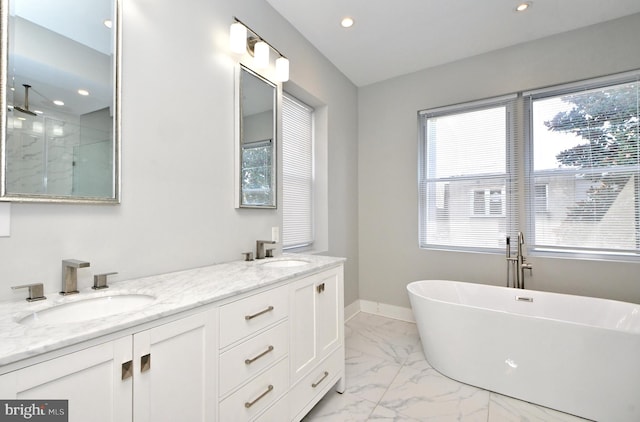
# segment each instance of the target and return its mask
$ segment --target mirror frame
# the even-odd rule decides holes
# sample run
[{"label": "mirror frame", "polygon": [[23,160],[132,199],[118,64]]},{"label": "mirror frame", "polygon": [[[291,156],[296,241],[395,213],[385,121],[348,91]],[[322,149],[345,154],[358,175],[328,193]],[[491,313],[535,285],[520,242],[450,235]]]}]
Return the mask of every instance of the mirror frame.
[{"label": "mirror frame", "polygon": [[[243,64],[239,63],[236,67],[235,78],[235,110],[234,114],[235,118],[234,126],[235,138],[235,164],[234,168],[235,178],[235,208],[260,209],[277,209],[278,197],[278,179],[277,175],[278,163],[278,100],[280,89],[280,85],[276,84]],[[243,71],[261,80],[273,88],[273,138],[272,146],[273,150],[272,173],[273,204],[260,205],[248,204],[243,204],[242,199],[242,150],[243,128],[242,95],[242,77]]]},{"label": "mirror frame", "polygon": [[0,201],[7,202],[52,203],[118,205],[121,201],[121,68],[122,36],[121,32],[122,24],[122,11],[121,0],[112,0],[114,4],[114,15],[115,23],[113,27],[115,39],[114,45],[113,82],[113,105],[115,109],[113,127],[113,137],[114,141],[113,152],[113,197],[60,196],[56,195],[7,193],[6,188],[6,152],[8,107],[7,103],[9,39],[8,34],[9,0],[0,0],[0,20],[1,24],[0,39],[0,138]]}]

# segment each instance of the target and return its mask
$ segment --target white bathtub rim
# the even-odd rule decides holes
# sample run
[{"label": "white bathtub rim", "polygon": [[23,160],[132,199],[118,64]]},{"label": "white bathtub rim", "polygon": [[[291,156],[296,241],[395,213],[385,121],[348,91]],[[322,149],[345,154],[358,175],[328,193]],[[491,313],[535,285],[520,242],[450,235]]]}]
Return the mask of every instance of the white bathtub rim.
[{"label": "white bathtub rim", "polygon": [[[467,307],[475,309],[499,313],[518,315],[525,317],[548,321],[560,322],[578,326],[588,327],[596,329],[615,331],[632,335],[636,335],[640,334],[640,304],[616,300],[552,292],[524,289],[506,288],[508,287],[461,281],[438,279],[426,279],[424,280],[419,280],[408,283],[406,287],[409,294],[413,294],[425,300],[442,303],[458,307]],[[514,296],[529,297],[533,297],[535,302],[536,295],[551,295],[563,299],[578,298],[582,300],[590,300],[619,307],[632,308],[632,312],[637,312],[637,321],[630,327],[618,327],[610,325],[598,324],[587,322],[557,318],[543,315],[520,312],[514,312],[508,310],[451,301],[427,296],[416,290],[418,286],[428,283],[452,283],[458,285],[470,285],[473,287],[488,288],[487,289],[493,288],[503,291],[510,291]]]}]

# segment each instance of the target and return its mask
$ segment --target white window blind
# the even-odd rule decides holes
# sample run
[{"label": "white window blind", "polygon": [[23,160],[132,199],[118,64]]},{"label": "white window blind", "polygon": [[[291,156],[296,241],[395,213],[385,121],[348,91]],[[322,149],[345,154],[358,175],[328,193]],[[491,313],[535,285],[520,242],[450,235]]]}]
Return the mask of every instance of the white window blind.
[{"label": "white window blind", "polygon": [[284,93],[282,104],[282,115],[283,137],[282,141],[283,155],[283,220],[282,241],[284,250],[311,245],[314,241],[313,216],[313,109],[289,95]]},{"label": "white window blind", "polygon": [[464,250],[496,250],[504,247],[507,235],[514,236],[517,230],[518,217],[515,159],[520,153],[515,147],[518,133],[511,117],[517,104],[515,96],[429,111],[420,112],[421,131],[419,166],[420,224],[419,247]]},{"label": "white window blind", "polygon": [[[600,81],[540,91],[526,96],[531,122],[532,165],[527,174],[527,187],[535,192],[535,200],[530,203],[532,240],[535,250],[591,254],[640,255],[640,94],[637,76],[625,81]],[[540,212],[543,207],[539,203],[542,193],[539,186],[546,186],[545,212]]]}]

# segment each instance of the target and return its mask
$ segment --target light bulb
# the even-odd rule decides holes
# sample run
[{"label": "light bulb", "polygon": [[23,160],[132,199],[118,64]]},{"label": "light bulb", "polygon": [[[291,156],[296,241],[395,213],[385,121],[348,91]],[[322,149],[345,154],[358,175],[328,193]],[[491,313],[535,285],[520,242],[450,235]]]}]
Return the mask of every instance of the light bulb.
[{"label": "light bulb", "polygon": [[236,22],[231,25],[230,30],[230,49],[234,52],[240,54],[245,53],[246,49],[247,30],[245,26],[238,22]]},{"label": "light bulb", "polygon": [[270,47],[266,42],[262,41],[258,41],[254,46],[254,65],[258,68],[266,68],[269,64],[269,51]]},{"label": "light bulb", "polygon": [[289,61],[286,57],[281,57],[276,60],[275,64],[276,68],[276,78],[281,82],[285,82],[289,80]]}]

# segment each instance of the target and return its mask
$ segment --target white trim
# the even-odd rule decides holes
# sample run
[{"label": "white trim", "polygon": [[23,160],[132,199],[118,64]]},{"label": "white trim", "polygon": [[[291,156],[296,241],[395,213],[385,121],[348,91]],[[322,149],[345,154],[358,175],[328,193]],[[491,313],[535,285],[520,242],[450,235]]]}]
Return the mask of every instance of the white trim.
[{"label": "white trim", "polygon": [[345,321],[355,316],[359,312],[363,312],[377,315],[408,322],[415,323],[415,320],[412,309],[403,307],[365,300],[357,300],[345,307]]},{"label": "white trim", "polygon": [[562,84],[551,86],[523,92],[522,97],[543,97],[556,95],[568,91],[583,90],[622,83],[632,82],[635,79],[640,78],[640,71],[636,70],[631,71],[594,78]]},{"label": "white trim", "polygon": [[513,100],[517,98],[517,94],[509,94],[507,95],[461,103],[444,106],[431,109],[422,110],[418,111],[418,116],[434,117],[445,114],[448,114],[452,112],[461,113],[471,109],[484,108],[492,105],[505,103]]}]

